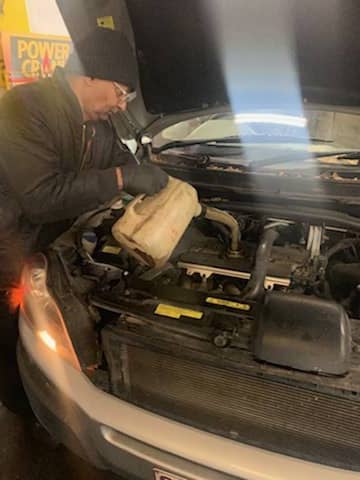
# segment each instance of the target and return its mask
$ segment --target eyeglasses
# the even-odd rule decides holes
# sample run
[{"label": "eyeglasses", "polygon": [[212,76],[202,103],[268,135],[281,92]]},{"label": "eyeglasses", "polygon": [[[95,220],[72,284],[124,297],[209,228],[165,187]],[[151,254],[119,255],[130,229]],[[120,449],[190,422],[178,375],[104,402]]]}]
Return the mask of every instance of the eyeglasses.
[{"label": "eyeglasses", "polygon": [[135,91],[131,92],[128,92],[121,87],[118,83],[114,82],[113,83],[114,87],[117,98],[123,102],[124,100],[127,104],[128,103],[132,101],[136,98],[136,93]]}]

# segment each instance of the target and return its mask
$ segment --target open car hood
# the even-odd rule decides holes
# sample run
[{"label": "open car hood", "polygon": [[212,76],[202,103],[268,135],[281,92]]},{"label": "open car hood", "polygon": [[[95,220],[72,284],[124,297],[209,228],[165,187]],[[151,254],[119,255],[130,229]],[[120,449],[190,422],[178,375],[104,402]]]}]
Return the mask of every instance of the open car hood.
[{"label": "open car hood", "polygon": [[73,39],[83,35],[90,29],[110,18],[116,28],[124,30],[136,47],[139,69],[139,101],[135,107],[136,116],[144,124],[154,115],[172,114],[192,110],[206,109],[227,105],[234,111],[274,109],[298,114],[304,95],[312,102],[360,105],[360,45],[356,38],[360,6],[357,1],[327,0],[271,0],[267,1],[229,0],[183,0],[180,5],[177,0],[110,0],[106,1],[84,0],[74,3],[67,0],[56,0]]}]

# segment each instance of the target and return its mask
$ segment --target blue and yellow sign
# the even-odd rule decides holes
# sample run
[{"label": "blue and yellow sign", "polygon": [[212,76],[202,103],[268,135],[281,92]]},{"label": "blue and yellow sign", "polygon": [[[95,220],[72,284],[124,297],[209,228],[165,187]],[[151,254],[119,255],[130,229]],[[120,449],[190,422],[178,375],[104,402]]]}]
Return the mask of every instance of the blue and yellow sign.
[{"label": "blue and yellow sign", "polygon": [[71,42],[69,38],[64,37],[37,35],[22,35],[6,33],[2,33],[1,38],[3,50],[3,54],[7,75],[8,86],[11,86],[36,80],[40,78],[45,78],[51,76],[57,66],[64,66],[71,50]]}]

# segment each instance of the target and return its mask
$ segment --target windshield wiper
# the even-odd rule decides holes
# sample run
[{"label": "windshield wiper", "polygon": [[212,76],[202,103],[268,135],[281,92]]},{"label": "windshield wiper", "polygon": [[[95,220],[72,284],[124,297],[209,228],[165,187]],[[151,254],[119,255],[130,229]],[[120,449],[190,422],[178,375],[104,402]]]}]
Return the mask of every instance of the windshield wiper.
[{"label": "windshield wiper", "polygon": [[342,160],[355,160],[360,159],[360,151],[351,151],[351,152],[336,154],[337,155],[337,159]]},{"label": "windshield wiper", "polygon": [[159,147],[153,147],[152,149],[153,153],[157,154],[169,149],[200,145],[211,145],[211,144],[215,145],[232,143],[236,143],[242,146],[242,140],[237,136],[228,136],[230,137],[204,139],[198,140],[191,140],[187,141],[185,140],[181,140],[173,141]]},{"label": "windshield wiper", "polygon": [[[279,156],[251,162],[250,163],[247,168],[254,170],[264,167],[278,165],[284,163],[292,163],[298,161],[302,161],[326,157],[334,157],[339,160],[360,159],[360,151],[356,152],[336,151],[328,151],[326,152],[292,152],[290,155],[289,153],[283,156]],[[353,167],[353,165],[346,165],[350,167]],[[333,165],[334,167],[337,165]]]},{"label": "windshield wiper", "polygon": [[191,165],[195,165],[197,167],[201,168],[205,168],[211,164],[211,159],[209,155],[199,154],[195,155],[187,154],[180,154],[176,156],[176,157],[180,159],[185,163],[187,163]]},{"label": "windshield wiper", "polygon": [[167,143],[159,147],[153,147],[153,153],[157,154],[170,149],[188,147],[201,145],[205,145],[209,147],[217,147],[221,146],[228,147],[230,146],[240,148],[246,148],[246,143],[256,144],[259,140],[261,144],[272,143],[290,143],[288,142],[309,144],[314,143],[329,144],[333,143],[333,140],[327,140],[315,137],[311,138],[305,137],[300,137],[281,135],[277,136],[264,134],[255,134],[251,135],[246,135],[241,137],[237,136],[230,136],[226,137],[192,140],[178,140]]}]

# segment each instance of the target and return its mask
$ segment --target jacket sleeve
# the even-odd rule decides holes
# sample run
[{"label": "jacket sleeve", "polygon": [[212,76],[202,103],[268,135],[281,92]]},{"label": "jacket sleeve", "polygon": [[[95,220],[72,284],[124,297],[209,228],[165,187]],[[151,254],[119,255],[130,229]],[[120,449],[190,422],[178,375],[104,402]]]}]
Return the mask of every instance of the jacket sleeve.
[{"label": "jacket sleeve", "polygon": [[15,200],[1,179],[0,188],[0,291],[5,290],[17,281],[19,277],[25,253],[21,236],[18,230],[18,223],[20,216],[20,210]]},{"label": "jacket sleeve", "polygon": [[115,168],[95,169],[82,171],[78,173],[71,171],[64,172],[61,168],[61,158],[48,127],[42,119],[41,115],[32,113],[30,116],[25,110],[16,120],[11,122],[5,139],[7,144],[6,153],[1,160],[10,184],[16,193],[24,213],[32,223],[47,223],[76,217],[85,212],[94,209],[116,197],[119,193],[117,183]]}]

